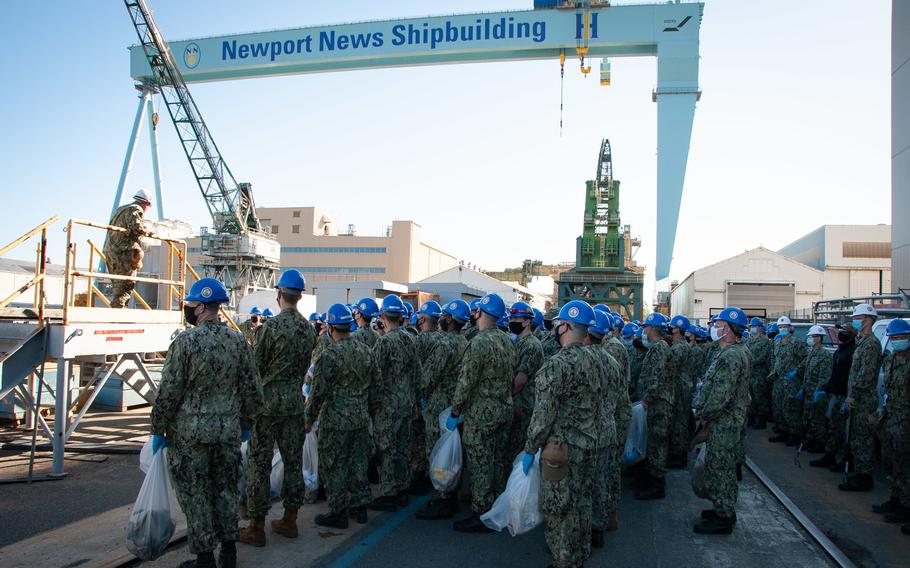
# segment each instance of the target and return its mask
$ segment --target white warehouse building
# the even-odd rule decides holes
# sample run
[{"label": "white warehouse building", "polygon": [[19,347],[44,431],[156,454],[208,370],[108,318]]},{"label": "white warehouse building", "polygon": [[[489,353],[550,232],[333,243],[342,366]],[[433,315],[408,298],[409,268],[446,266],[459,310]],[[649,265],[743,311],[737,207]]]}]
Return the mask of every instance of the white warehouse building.
[{"label": "white warehouse building", "polygon": [[825,225],[775,252],[762,246],[694,271],[676,285],[671,285],[671,314],[680,313],[702,323],[726,306],[737,306],[751,314],[771,316],[783,313],[809,314],[818,300],[891,292],[890,225],[855,226]]}]

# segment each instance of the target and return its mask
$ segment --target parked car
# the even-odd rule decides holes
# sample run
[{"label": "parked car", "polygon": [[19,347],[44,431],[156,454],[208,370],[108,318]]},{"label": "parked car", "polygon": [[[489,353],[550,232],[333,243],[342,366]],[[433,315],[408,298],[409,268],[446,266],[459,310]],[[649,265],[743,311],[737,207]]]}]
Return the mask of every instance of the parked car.
[{"label": "parked car", "polygon": [[[826,334],[823,338],[822,343],[823,348],[831,352],[836,350],[838,343],[838,330],[833,324],[818,324],[825,330]],[[801,342],[805,342],[810,328],[817,324],[794,322],[791,326],[794,337]]]}]

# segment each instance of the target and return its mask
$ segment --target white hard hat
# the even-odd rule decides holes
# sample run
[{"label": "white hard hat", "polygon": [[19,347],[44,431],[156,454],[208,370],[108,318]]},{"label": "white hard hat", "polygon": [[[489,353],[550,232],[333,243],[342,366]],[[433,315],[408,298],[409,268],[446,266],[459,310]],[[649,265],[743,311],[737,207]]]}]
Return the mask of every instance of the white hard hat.
[{"label": "white hard hat", "polygon": [[786,316],[782,316],[778,318],[777,323],[778,326],[785,325],[791,325],[791,320]]},{"label": "white hard hat", "polygon": [[148,193],[143,189],[139,189],[133,197],[133,201],[148,203],[146,204],[151,204],[151,199]]},{"label": "white hard hat", "polygon": [[853,319],[854,318],[862,316],[867,316],[877,318],[877,312],[875,308],[871,305],[866,303],[862,303],[855,306],[852,315]]},{"label": "white hard hat", "polygon": [[823,336],[827,335],[825,331],[821,326],[817,325],[813,325],[809,330],[807,336]]}]

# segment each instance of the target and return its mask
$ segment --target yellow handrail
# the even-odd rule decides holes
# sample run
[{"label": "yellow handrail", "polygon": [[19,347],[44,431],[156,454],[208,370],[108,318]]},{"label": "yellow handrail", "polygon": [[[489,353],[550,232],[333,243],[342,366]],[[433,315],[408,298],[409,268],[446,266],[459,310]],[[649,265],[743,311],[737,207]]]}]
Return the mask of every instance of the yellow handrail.
[{"label": "yellow handrail", "polygon": [[[91,239],[86,239],[90,247],[89,267],[94,266],[94,253],[96,253],[104,264],[105,268],[108,269],[106,257],[96,246]],[[151,310],[151,308],[140,294],[134,288],[131,292],[132,296],[147,310]],[[110,302],[105,299],[104,297],[93,284],[94,276],[88,276],[88,286],[90,290],[93,289],[103,298],[105,302],[110,308]],[[91,307],[91,294],[87,294],[87,307]]]},{"label": "yellow handrail", "polygon": [[[183,265],[186,267],[196,280],[201,279],[195,270],[188,262],[185,257],[176,247],[172,247],[177,255],[181,260]],[[239,333],[242,333],[239,327],[229,315],[222,305],[220,308],[220,312],[229,325],[232,328]]]},{"label": "yellow handrail", "polygon": [[47,228],[59,219],[58,215],[54,215],[45,221],[23,234],[0,250],[0,256],[4,255],[37,234],[41,234],[40,240],[36,249],[36,255],[35,276],[27,283],[11,295],[0,302],[0,308],[5,307],[30,288],[35,286],[33,301],[33,308],[37,309],[38,313],[39,326],[43,326],[46,301],[45,289],[46,277]]},{"label": "yellow handrail", "polygon": [[0,250],[0,256],[4,255],[30,238],[48,227],[59,219],[58,215],[54,215],[42,223],[22,235],[1,249]]}]

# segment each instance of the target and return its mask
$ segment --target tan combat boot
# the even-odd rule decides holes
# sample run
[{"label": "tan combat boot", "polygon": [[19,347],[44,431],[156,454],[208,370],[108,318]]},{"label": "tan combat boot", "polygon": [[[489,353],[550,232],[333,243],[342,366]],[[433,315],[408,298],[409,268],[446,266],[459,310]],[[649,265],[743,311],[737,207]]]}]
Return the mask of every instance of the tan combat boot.
[{"label": "tan combat boot", "polygon": [[266,543],[266,539],[264,529],[265,516],[256,516],[251,519],[247,527],[239,529],[239,533],[238,540],[243,543],[258,547],[264,547]]},{"label": "tan combat boot", "polygon": [[288,538],[298,538],[297,518],[298,514],[298,509],[294,508],[286,508],[283,517],[279,520],[272,520],[271,525],[274,532]]},{"label": "tan combat boot", "polygon": [[610,513],[608,520],[606,528],[607,531],[614,531],[619,528],[618,513]]}]

